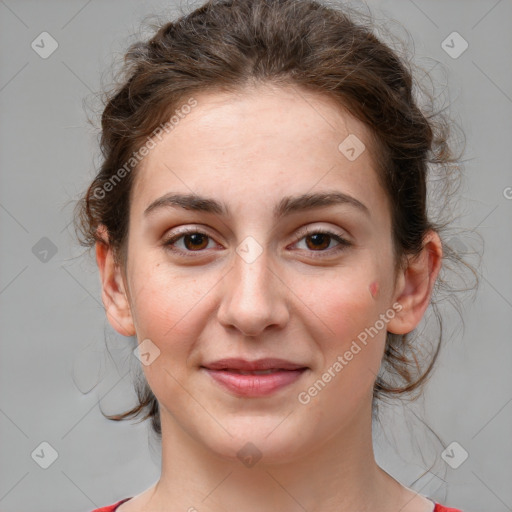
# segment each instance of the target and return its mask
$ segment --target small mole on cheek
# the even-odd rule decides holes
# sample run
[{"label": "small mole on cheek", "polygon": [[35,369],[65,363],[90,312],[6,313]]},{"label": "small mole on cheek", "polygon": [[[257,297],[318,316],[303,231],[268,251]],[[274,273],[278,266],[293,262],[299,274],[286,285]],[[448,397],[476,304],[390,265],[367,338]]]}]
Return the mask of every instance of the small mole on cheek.
[{"label": "small mole on cheek", "polygon": [[373,281],[369,286],[369,290],[373,298],[375,298],[378,292],[379,286],[377,281]]}]

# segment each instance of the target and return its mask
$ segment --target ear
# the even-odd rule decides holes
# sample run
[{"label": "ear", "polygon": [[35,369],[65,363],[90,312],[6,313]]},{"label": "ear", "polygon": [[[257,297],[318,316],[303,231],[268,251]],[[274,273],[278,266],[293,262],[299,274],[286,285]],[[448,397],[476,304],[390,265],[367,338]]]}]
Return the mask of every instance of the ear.
[{"label": "ear", "polygon": [[106,310],[107,317],[111,325],[116,331],[125,336],[131,336],[135,335],[135,330],[129,302],[120,266],[114,262],[113,250],[108,242],[108,237],[105,225],[98,228],[98,233],[101,237],[103,241],[96,241],[96,259],[99,269],[102,287],[102,300]]},{"label": "ear", "polygon": [[390,333],[403,334],[411,332],[420,322],[429,304],[433,288],[442,264],[442,245],[439,235],[434,231],[430,230],[424,238],[423,248],[420,254],[410,259],[407,268],[399,275],[394,300],[402,306],[401,310],[397,310],[394,318],[388,322],[387,329]]}]

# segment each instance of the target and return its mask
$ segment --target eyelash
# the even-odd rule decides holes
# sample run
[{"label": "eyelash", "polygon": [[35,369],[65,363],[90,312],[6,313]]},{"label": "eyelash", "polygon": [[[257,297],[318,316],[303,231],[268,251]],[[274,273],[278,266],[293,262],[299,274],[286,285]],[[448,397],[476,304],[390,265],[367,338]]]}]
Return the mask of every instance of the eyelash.
[{"label": "eyelash", "polygon": [[[299,232],[297,236],[298,236],[294,243],[295,244],[307,236],[318,234],[326,235],[338,242],[340,244],[332,249],[317,251],[307,251],[311,252],[314,258],[321,258],[326,256],[314,254],[316,252],[324,253],[329,252],[339,253],[352,245],[353,244],[332,231],[320,229],[311,229],[313,230],[304,229]],[[175,242],[185,236],[191,234],[199,234],[211,239],[213,239],[208,234],[201,231],[196,228],[189,228],[167,239],[164,243],[164,247],[173,252],[188,257],[196,257],[190,253],[203,252],[203,250],[193,251],[185,251],[171,247]]]}]

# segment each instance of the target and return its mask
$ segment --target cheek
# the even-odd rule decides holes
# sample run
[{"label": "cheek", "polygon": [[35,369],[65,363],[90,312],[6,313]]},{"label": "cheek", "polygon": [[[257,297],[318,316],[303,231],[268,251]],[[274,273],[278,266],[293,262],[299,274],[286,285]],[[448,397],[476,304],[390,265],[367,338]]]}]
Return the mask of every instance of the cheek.
[{"label": "cheek", "polygon": [[368,277],[355,275],[350,279],[326,279],[324,286],[320,287],[317,282],[313,288],[315,297],[311,299],[311,303],[317,305],[314,309],[320,318],[324,319],[326,324],[331,330],[331,335],[352,333],[374,321],[374,317],[378,314],[378,305],[376,299],[378,284],[374,283],[368,284]]},{"label": "cheek", "polygon": [[189,357],[204,328],[205,288],[198,286],[201,280],[188,277],[178,277],[168,272],[158,270],[140,277],[138,284],[139,293],[134,310],[136,321],[136,331],[139,343],[148,338],[157,347],[155,350],[158,355],[151,364],[142,366],[146,379],[158,400],[164,404],[167,396],[174,396],[177,401],[188,398],[181,391],[179,383],[185,380],[189,371]]},{"label": "cheek", "polygon": [[374,281],[370,283],[369,288],[370,293],[372,297],[372,298],[376,299],[379,290],[379,286],[378,281]]},{"label": "cheek", "polygon": [[[329,280],[325,287],[319,288],[318,283],[315,287],[315,298],[310,297],[311,304],[317,304],[313,310],[317,316],[316,324],[326,332],[326,336],[316,338],[323,354],[323,366],[328,367],[336,361],[338,356],[346,355],[345,359],[349,361],[348,366],[343,373],[352,375],[354,382],[358,382],[362,374],[357,368],[371,368],[376,374],[380,366],[386,338],[386,322],[382,320],[380,315],[384,312],[381,302],[376,299],[381,295],[378,281],[374,279],[369,282],[367,274],[363,275],[354,275],[353,279]],[[371,380],[371,373],[365,376]]]},{"label": "cheek", "polygon": [[196,321],[198,312],[202,309],[202,301],[209,287],[203,286],[201,279],[183,273],[179,274],[163,265],[149,263],[140,267],[148,269],[134,276],[133,283],[135,294],[132,310],[135,322],[135,326],[139,340],[150,338],[158,345],[172,343],[174,349],[179,352],[182,346],[186,346],[189,340],[194,338],[201,325]]}]

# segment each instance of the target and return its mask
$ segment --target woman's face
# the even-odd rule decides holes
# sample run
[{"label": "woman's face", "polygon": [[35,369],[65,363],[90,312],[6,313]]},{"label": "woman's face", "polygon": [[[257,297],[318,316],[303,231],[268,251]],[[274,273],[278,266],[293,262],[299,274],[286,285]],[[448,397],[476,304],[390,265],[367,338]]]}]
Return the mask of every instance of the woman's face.
[{"label": "woman's face", "polygon": [[[369,133],[363,124],[322,97],[298,89],[261,87],[238,94],[208,93],[193,96],[197,103],[150,151],[138,169],[131,202],[125,283],[129,300],[129,313],[120,332],[137,335],[139,343],[144,342],[143,371],[161,407],[162,423],[187,433],[192,439],[223,457],[233,458],[250,441],[268,461],[296,458],[358,425],[369,426],[373,385],[383,356],[386,334],[395,320],[397,292],[394,288],[390,209],[384,192],[378,182]],[[279,358],[306,370],[285,370],[261,376],[236,374],[237,363],[231,363],[232,371],[210,371],[204,368],[229,357],[251,362],[267,358]],[[174,196],[182,206],[164,198]],[[186,205],[193,195],[197,200]]]}]

